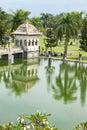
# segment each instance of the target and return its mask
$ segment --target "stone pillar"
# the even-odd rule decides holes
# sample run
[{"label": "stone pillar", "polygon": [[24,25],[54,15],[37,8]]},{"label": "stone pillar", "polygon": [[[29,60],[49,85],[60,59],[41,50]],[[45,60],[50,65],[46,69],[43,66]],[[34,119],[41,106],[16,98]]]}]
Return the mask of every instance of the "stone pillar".
[{"label": "stone pillar", "polygon": [[10,60],[11,62],[12,56],[12,55],[9,51],[8,56],[8,60]]},{"label": "stone pillar", "polygon": [[28,40],[26,40],[26,43],[27,47],[26,45],[28,51]]}]

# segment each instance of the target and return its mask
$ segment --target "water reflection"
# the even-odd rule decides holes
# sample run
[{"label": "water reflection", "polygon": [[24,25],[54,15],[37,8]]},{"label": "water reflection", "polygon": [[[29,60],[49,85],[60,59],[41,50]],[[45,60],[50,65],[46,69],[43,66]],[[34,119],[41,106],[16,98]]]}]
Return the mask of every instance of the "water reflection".
[{"label": "water reflection", "polygon": [[80,66],[78,70],[79,75],[78,73],[79,76],[78,77],[80,90],[80,97],[82,105],[84,105],[86,101],[86,97],[87,87],[87,67],[81,66]]},{"label": "water reflection", "polygon": [[[48,66],[46,68],[46,76],[48,83],[49,87],[50,86],[53,93],[53,95],[54,99],[59,100],[63,100],[65,104],[76,101],[79,97],[78,95],[78,91],[80,91],[80,100],[83,107],[86,101],[87,84],[87,67],[85,65],[76,63],[61,62],[60,67],[59,65],[59,70],[57,74],[56,76],[55,74],[55,79],[52,78],[52,74],[53,76],[55,65],[54,67],[51,60],[51,63],[48,59]],[[54,83],[53,81],[54,79]]]},{"label": "water reflection", "polygon": [[[45,66],[43,69],[43,72],[45,68],[45,71],[46,83],[48,88],[47,89],[51,91],[55,100],[63,100],[63,101],[65,104],[75,102],[80,96],[80,100],[83,107],[86,101],[87,83],[87,66],[82,64],[74,63],[73,63],[54,61],[53,60],[49,58],[50,59],[44,60]],[[2,66],[2,62],[0,62],[1,63],[0,70],[0,82],[4,82],[6,88],[10,90],[12,92],[10,93],[15,93],[15,95],[19,96],[23,93],[25,93],[29,90],[28,89],[34,86],[38,80],[39,79],[43,78],[38,76],[38,67],[42,64],[39,64],[39,60],[37,59],[33,59],[29,60],[25,60],[27,61],[20,60],[16,60],[15,59],[14,64],[7,63],[3,65]]]},{"label": "water reflection", "polygon": [[72,77],[74,77],[73,74],[71,75],[73,69],[72,65],[71,67],[68,63],[64,63],[60,64],[60,70],[58,76],[57,75],[55,80],[56,86],[53,85],[52,88],[54,92],[54,98],[60,100],[62,97],[64,101],[64,103],[67,103],[72,101],[75,101],[77,99],[76,95],[73,94],[75,94],[77,89],[76,84],[76,79]]},{"label": "water reflection", "polygon": [[38,64],[39,60],[37,59],[30,59],[32,60],[27,61],[29,60],[23,61],[15,60],[14,64],[12,65],[10,62],[9,65],[1,67],[0,68],[0,82],[4,82],[6,88],[11,90],[11,94],[12,92],[14,93],[18,96],[19,96],[23,93],[27,92],[29,88],[33,87],[34,85],[37,81],[39,79],[37,75]]},{"label": "water reflection", "polygon": [[72,129],[72,127],[80,122],[86,121],[87,117],[86,113],[87,109],[87,100],[86,102],[87,94],[87,65],[85,64],[81,64],[70,62],[65,62],[65,63],[61,61],[49,59],[40,59],[40,63],[38,59],[35,60],[33,59],[25,61],[21,60],[16,61],[15,59],[14,64],[7,63],[3,66],[2,64],[0,67],[0,113],[1,117],[0,122],[1,123],[7,122],[8,120],[15,121],[18,114],[25,113],[34,113],[36,110],[48,112],[52,114],[52,118],[51,121],[52,121],[54,125],[63,130]]},{"label": "water reflection", "polygon": [[48,60],[48,65],[45,67],[46,71],[46,75],[48,86],[52,85],[52,81],[51,83],[54,73],[55,68],[56,67],[52,66],[52,59],[50,57]]}]

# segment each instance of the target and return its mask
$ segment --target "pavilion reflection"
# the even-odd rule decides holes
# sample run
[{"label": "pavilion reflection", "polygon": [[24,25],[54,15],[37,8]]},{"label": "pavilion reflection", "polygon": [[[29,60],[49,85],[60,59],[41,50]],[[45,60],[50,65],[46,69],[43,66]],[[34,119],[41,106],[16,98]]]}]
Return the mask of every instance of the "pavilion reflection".
[{"label": "pavilion reflection", "polygon": [[37,59],[29,59],[31,60],[22,61],[22,63],[14,65],[0,67],[0,81],[3,81],[5,85],[5,87],[11,90],[11,92],[13,92],[17,95],[21,95],[23,93],[27,92],[29,88],[33,87],[35,85],[39,78],[38,77],[37,73],[39,60]]}]

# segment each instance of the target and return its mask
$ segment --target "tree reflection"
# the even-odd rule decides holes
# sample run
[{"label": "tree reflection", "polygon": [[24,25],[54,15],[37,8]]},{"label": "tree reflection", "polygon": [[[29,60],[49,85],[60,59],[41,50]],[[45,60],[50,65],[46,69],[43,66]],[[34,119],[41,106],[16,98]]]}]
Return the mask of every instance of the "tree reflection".
[{"label": "tree reflection", "polygon": [[82,105],[83,107],[86,101],[86,97],[87,87],[87,67],[86,67],[83,65],[82,65],[78,67],[79,79],[78,77],[79,82],[80,96],[81,101]]},{"label": "tree reflection", "polygon": [[48,86],[51,86],[52,84],[52,80],[54,72],[55,67],[53,66],[52,65],[52,59],[50,57],[48,60],[48,65],[45,67],[46,71],[46,75]]},{"label": "tree reflection", "polygon": [[74,68],[67,63],[62,63],[60,66],[60,68],[59,75],[57,76],[55,80],[56,84],[57,85],[52,85],[53,92],[54,94],[53,93],[54,98],[58,100],[63,98],[65,104],[66,103],[71,102],[77,99],[76,95],[75,97],[74,95],[77,89],[76,85],[76,81],[74,77],[73,79],[73,75],[71,75],[71,73],[73,69]]},{"label": "tree reflection", "polygon": [[2,79],[2,72],[0,72],[0,83]]},{"label": "tree reflection", "polygon": [[72,102],[76,100],[78,97],[77,92],[80,91],[80,96],[82,107],[86,101],[87,81],[87,67],[86,69],[85,65],[81,64],[80,65],[77,63],[70,64],[66,62],[64,63],[63,61],[60,65],[59,73],[58,74],[55,78],[55,84],[56,85],[52,84],[53,97],[58,100],[63,99],[64,101],[64,103]]},{"label": "tree reflection", "polygon": [[[63,100],[65,104],[67,103],[76,101],[78,97],[79,98],[80,97],[81,103],[83,107],[86,101],[87,83],[87,68],[84,64],[74,63],[61,62],[60,65],[57,61],[57,65],[59,65],[59,69],[54,64],[52,59],[48,58],[48,63],[46,67],[45,66],[46,73],[46,77],[49,89],[51,89],[53,93],[53,97],[57,100]],[[5,87],[11,91],[11,93],[16,93],[14,94],[19,96],[23,93],[25,93],[27,92],[29,88],[33,87],[38,80],[37,72],[38,66],[38,62],[34,64],[29,64],[25,62],[25,63],[13,65],[9,67],[1,67],[0,70],[0,82],[4,81]],[[53,70],[56,70],[58,69],[58,71],[59,72]],[[80,95],[79,97],[78,95],[79,93]],[[56,74],[54,73],[56,72]]]},{"label": "tree reflection", "polygon": [[10,83],[11,80],[10,77],[11,79],[10,75],[11,77],[11,72],[9,71],[4,71],[3,74],[3,80],[6,86],[6,88],[9,88],[10,86],[11,81]]}]

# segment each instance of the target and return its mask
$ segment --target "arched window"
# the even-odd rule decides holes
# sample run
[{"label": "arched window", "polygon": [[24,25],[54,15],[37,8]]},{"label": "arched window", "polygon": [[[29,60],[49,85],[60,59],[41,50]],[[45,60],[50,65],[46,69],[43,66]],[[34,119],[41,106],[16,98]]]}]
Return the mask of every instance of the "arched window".
[{"label": "arched window", "polygon": [[34,40],[32,40],[32,46],[34,46]]},{"label": "arched window", "polygon": [[24,45],[27,46],[27,40],[24,40]]},{"label": "arched window", "polygon": [[39,44],[38,43],[37,39],[35,42],[35,45]]},{"label": "arched window", "polygon": [[17,38],[15,42],[15,43],[17,47],[19,42]]},{"label": "arched window", "polygon": [[22,46],[22,40],[20,40],[20,46]]},{"label": "arched window", "polygon": [[29,39],[28,46],[30,46],[31,42]]}]

